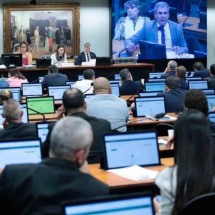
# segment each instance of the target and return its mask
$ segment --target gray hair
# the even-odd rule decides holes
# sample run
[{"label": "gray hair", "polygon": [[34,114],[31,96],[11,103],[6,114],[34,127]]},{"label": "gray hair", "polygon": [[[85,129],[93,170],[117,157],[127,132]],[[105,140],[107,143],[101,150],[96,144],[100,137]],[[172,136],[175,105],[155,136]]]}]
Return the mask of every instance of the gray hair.
[{"label": "gray hair", "polygon": [[172,70],[175,71],[177,67],[177,62],[173,60],[170,60],[167,65],[167,67],[170,69],[168,70]]},{"label": "gray hair", "polygon": [[13,100],[12,98],[4,102],[3,107],[3,112],[2,114],[4,118],[8,121],[19,120],[22,115],[22,110],[21,110],[19,102],[17,102],[14,98]]},{"label": "gray hair", "polygon": [[157,2],[154,7],[154,13],[157,13],[158,8],[167,8],[169,12],[169,5],[165,2]]},{"label": "gray hair", "polygon": [[57,122],[52,131],[51,136],[50,153],[54,156],[60,158],[69,159],[74,156],[75,152],[82,149],[87,151],[90,147],[92,143],[93,139],[93,135],[92,131],[91,126],[88,122],[83,119],[79,117],[75,117],[69,116],[64,118],[63,118]]},{"label": "gray hair", "polygon": [[123,82],[124,81],[128,80],[128,78],[129,78],[131,74],[129,70],[130,69],[124,68],[126,69],[122,69],[119,74],[120,74],[120,76]]},{"label": "gray hair", "polygon": [[87,41],[84,45],[84,48],[92,47],[90,46],[92,45],[88,42]]}]

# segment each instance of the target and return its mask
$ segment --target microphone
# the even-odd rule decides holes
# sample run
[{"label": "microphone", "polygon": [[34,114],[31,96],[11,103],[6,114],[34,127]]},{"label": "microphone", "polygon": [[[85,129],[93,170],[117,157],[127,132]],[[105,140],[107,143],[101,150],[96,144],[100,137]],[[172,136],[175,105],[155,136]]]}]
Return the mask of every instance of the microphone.
[{"label": "microphone", "polygon": [[36,110],[31,108],[26,105],[20,104],[22,107],[26,107],[27,109],[32,111],[35,112],[43,117],[43,120],[41,121],[45,122],[46,120],[45,115],[42,113]]},{"label": "microphone", "polygon": [[156,119],[160,119],[164,117],[165,115],[165,113],[159,113],[155,115],[154,118]]},{"label": "microphone", "polygon": [[90,90],[93,86],[93,82],[92,82],[90,87],[86,90],[82,93],[84,94]]}]

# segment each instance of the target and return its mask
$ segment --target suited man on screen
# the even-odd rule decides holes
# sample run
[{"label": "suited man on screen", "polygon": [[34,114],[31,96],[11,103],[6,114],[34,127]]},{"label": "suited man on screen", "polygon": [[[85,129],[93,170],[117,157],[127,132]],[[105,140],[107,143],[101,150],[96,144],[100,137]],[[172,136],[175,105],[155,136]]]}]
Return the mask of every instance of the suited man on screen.
[{"label": "suited man on screen", "polygon": [[84,51],[79,54],[75,59],[74,64],[77,65],[81,65],[83,61],[84,62],[90,62],[91,59],[96,59],[96,54],[92,52],[91,51],[91,44],[88,42],[87,41],[84,45]]},{"label": "suited man on screen", "polygon": [[184,37],[183,32],[181,25],[169,20],[169,5],[165,2],[157,2],[154,8],[154,16],[155,20],[147,22],[145,22],[141,30],[137,33],[125,41],[125,45],[128,51],[128,52],[132,53],[138,46],[138,44],[139,40],[143,40],[146,41],[165,45],[167,49],[169,49],[175,52],[180,55],[180,54],[187,53],[188,51],[186,41]]}]

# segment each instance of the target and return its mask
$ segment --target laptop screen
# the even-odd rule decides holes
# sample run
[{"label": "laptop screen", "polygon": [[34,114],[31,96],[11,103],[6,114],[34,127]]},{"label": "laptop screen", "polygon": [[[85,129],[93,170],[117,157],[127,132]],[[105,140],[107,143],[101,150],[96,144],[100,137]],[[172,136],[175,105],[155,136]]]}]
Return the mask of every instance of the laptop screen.
[{"label": "laptop screen", "polygon": [[119,87],[119,83],[110,83],[111,87],[112,93],[113,94],[119,97],[120,95]]},{"label": "laptop screen", "polygon": [[10,90],[13,95],[13,99],[15,99],[17,101],[21,101],[21,88],[19,87],[10,87],[6,88],[0,88],[0,92],[5,89]]},{"label": "laptop screen", "polygon": [[165,74],[162,72],[151,72],[153,73],[149,73],[149,79],[154,79],[158,78],[159,79],[160,78],[162,74]]},{"label": "laptop screen", "polygon": [[155,91],[160,91],[164,92],[165,86],[165,82],[146,82],[145,84],[145,88],[146,92]]},{"label": "laptop screen", "polygon": [[36,83],[32,84],[28,83],[22,83],[22,95],[25,96],[42,96],[43,94],[42,88],[42,84],[40,83]]},{"label": "laptop screen", "polygon": [[114,79],[117,80],[121,81],[121,79],[120,74],[114,74]]},{"label": "laptop screen", "polygon": [[135,100],[136,113],[137,117],[151,116],[151,117],[156,115],[157,114],[162,113],[166,113],[165,110],[165,106],[164,97],[160,96],[155,96],[157,97],[136,97]]},{"label": "laptop screen", "polygon": [[215,93],[214,89],[202,89],[202,92],[207,95],[208,94],[215,94]]},{"label": "laptop screen", "polygon": [[6,164],[7,165],[12,164],[33,163],[37,163],[41,161],[41,144],[40,139],[25,139],[23,140],[10,140],[0,141],[0,168],[4,168]]},{"label": "laptop screen", "polygon": [[[22,110],[23,111],[22,122],[27,123],[28,123],[28,113],[27,109],[26,104],[20,104],[20,107]],[[3,108],[3,104],[0,104],[0,123],[1,125],[4,120],[4,118],[2,116]]]},{"label": "laptop screen", "polygon": [[209,112],[214,112],[213,108],[214,110],[215,108],[215,95],[206,95],[206,97],[207,99]]},{"label": "laptop screen", "polygon": [[48,86],[48,94],[49,96],[53,96],[55,100],[62,100],[63,94],[66,90],[71,88],[70,85],[63,85],[61,86]]},{"label": "laptop screen", "polygon": [[[29,115],[38,114],[37,111],[38,112],[44,114],[50,114],[55,112],[54,107],[54,97],[52,96],[48,96],[50,97],[30,97],[26,98],[27,108],[28,106],[28,113]],[[34,109],[35,111],[33,111]],[[36,110],[37,112],[35,112]]]},{"label": "laptop screen", "polygon": [[208,89],[208,84],[207,80],[190,80],[189,79],[188,84],[189,89]]},{"label": "laptop screen", "polygon": [[46,139],[47,135],[49,131],[48,128],[49,122],[38,122],[40,123],[36,123],[37,133],[39,139],[40,137],[42,144]]},{"label": "laptop screen", "polygon": [[67,80],[65,84],[68,85],[70,85],[71,88],[74,87],[74,86],[76,82],[68,81]]},{"label": "laptop screen", "polygon": [[158,78],[160,79],[148,79],[148,82],[165,82],[165,79],[164,79]]},{"label": "laptop screen", "polygon": [[154,209],[152,197],[150,194],[146,194],[142,193],[137,194],[135,193],[136,194],[122,195],[124,194],[117,195],[113,195],[105,197],[97,197],[86,200],[81,201],[81,200],[63,204],[64,215],[87,215],[85,214],[91,215],[95,214],[102,215],[115,215],[113,214],[122,215],[134,215],[138,214],[145,215],[154,215]]},{"label": "laptop screen", "polygon": [[157,92],[147,92],[139,93],[139,96],[142,97],[156,96],[158,96],[156,95],[160,92],[155,91]]},{"label": "laptop screen", "polygon": [[132,132],[128,132],[108,134],[104,134],[105,158],[106,168],[109,169],[116,168],[120,168],[135,165],[145,166],[158,165],[160,164],[159,150],[158,145],[157,135],[156,131],[150,130],[152,131]]},{"label": "laptop screen", "polygon": [[202,78],[200,77],[186,77],[186,81],[188,82],[190,80],[202,80]]}]

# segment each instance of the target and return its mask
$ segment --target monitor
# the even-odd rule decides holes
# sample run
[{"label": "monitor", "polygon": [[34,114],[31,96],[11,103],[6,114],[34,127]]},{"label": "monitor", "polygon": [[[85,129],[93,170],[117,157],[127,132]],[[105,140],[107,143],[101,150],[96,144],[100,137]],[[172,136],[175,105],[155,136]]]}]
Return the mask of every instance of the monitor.
[{"label": "monitor", "polygon": [[46,139],[47,135],[49,131],[48,128],[49,122],[39,122],[37,124],[36,122],[37,135],[39,139],[40,137],[42,144]]},{"label": "monitor", "polygon": [[189,80],[188,83],[188,88],[191,89],[208,89],[208,81],[206,80]]},{"label": "monitor", "polygon": [[28,114],[30,115],[39,114],[50,114],[55,113],[54,104],[54,97],[52,96],[48,96],[46,97],[28,97],[26,98],[26,102],[28,110]]},{"label": "monitor", "polygon": [[71,86],[69,85],[63,85],[59,86],[48,86],[48,94],[49,96],[53,96],[55,100],[62,100],[63,95],[66,90],[71,88]]},{"label": "monitor", "polygon": [[145,91],[148,92],[155,91],[160,92],[164,92],[165,88],[165,83],[164,81],[162,82],[146,82],[145,85]]},{"label": "monitor", "polygon": [[42,158],[41,153],[41,143],[40,139],[23,139],[21,140],[1,140],[0,143],[0,167],[1,169],[5,167],[6,165],[15,164],[34,163],[38,163],[40,162]]},{"label": "monitor", "polygon": [[208,108],[209,112],[214,112],[215,106],[215,95],[214,94],[208,95],[210,94],[206,95],[207,100],[208,104]]},{"label": "monitor", "polygon": [[110,83],[111,88],[112,92],[112,94],[113,94],[119,97],[120,95],[119,87],[119,83]]},{"label": "monitor", "polygon": [[150,91],[152,92],[143,92],[138,94],[140,95],[138,96],[143,97],[156,96],[158,96],[156,95],[160,92],[154,91],[156,92]]},{"label": "monitor", "polygon": [[159,78],[157,79],[161,78],[161,75],[165,73],[163,72],[150,72],[149,75],[149,79],[156,79]]},{"label": "monitor", "polygon": [[42,96],[43,94],[42,84],[40,83],[22,83],[22,95],[25,96]]},{"label": "monitor", "polygon": [[136,97],[134,103],[135,101],[136,116],[138,117],[142,117],[146,116],[153,117],[157,114],[162,113],[166,113],[165,108],[165,104],[164,97],[162,96],[156,96],[150,97],[151,96],[147,97]]},{"label": "monitor", "polygon": [[9,66],[18,67],[22,67],[22,54],[13,54],[9,53],[11,54],[1,54],[2,62],[4,65],[8,67]]},{"label": "monitor", "polygon": [[36,59],[36,68],[46,68],[50,66],[51,64],[51,59],[47,58],[38,58],[40,59]]},{"label": "monitor", "polygon": [[145,166],[160,165],[160,159],[159,152],[158,139],[157,134],[155,130],[148,130],[150,131],[144,130],[146,131],[137,131],[117,133],[111,133],[103,135],[104,139],[105,161],[105,168],[108,169],[121,168],[134,165]]},{"label": "monitor", "polygon": [[9,92],[10,90],[13,96],[13,100],[14,99],[17,101],[21,101],[21,88],[19,87],[3,87],[5,88],[0,88],[0,92],[5,89],[9,90]]},{"label": "monitor", "polygon": [[84,215],[88,214],[88,215],[92,214],[103,215],[115,215],[113,214],[122,215],[130,215],[130,214],[134,215],[138,214],[145,215],[154,215],[154,208],[152,196],[150,193],[146,193],[138,192],[139,193],[125,194],[111,195],[107,196],[90,198],[89,199],[81,200],[80,199],[75,201],[67,202],[62,203],[63,213],[63,215]]}]

